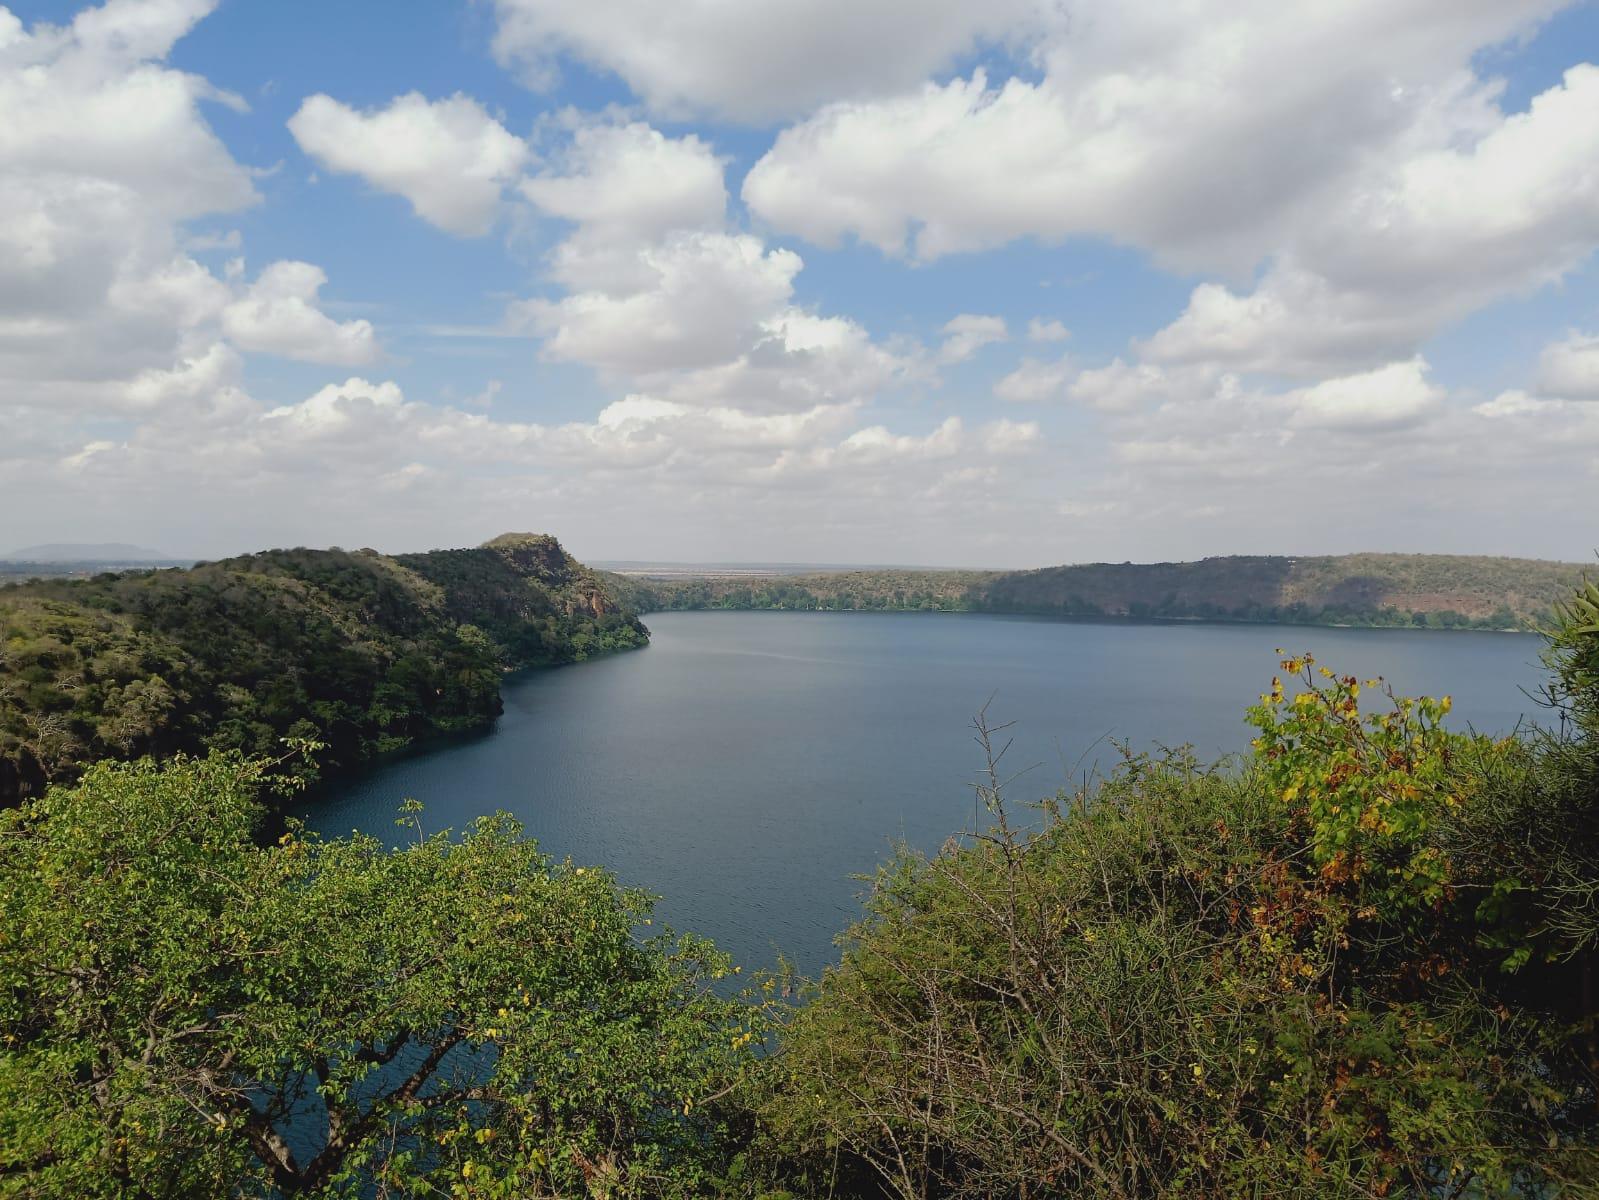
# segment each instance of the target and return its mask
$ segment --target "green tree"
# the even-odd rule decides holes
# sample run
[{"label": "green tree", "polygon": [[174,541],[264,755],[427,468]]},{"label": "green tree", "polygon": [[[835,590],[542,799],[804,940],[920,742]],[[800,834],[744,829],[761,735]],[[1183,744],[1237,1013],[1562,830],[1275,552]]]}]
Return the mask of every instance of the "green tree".
[{"label": "green tree", "polygon": [[0,1194],[35,1196],[346,1194],[351,1186],[388,1194],[677,1196],[715,1190],[733,1129],[726,1099],[749,1069],[760,1034],[753,1011],[713,990],[732,968],[706,942],[635,936],[651,920],[646,896],[619,888],[605,872],[551,862],[505,817],[482,818],[461,838],[421,834],[417,809],[406,814],[410,843],[394,850],[367,836],[325,841],[292,830],[273,846],[252,842],[264,766],[231,753],[201,759],[94,766],[77,785],[0,816]]}]

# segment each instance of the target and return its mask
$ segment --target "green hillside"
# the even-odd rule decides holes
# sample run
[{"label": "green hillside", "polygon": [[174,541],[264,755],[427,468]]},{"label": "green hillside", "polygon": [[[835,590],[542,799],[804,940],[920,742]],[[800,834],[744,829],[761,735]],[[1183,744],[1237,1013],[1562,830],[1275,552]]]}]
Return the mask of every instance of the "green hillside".
[{"label": "green hillside", "polygon": [[0,588],[0,803],[14,802],[98,759],[217,749],[274,755],[287,735],[326,743],[320,762],[337,767],[397,748],[419,737],[484,726],[500,712],[499,681],[504,669],[562,663],[646,643],[647,631],[608,591],[602,578],[569,557],[553,537],[508,534],[481,548],[389,557],[370,550],[276,550],[175,570],[104,574],[88,580],[47,580]]},{"label": "green hillside", "polygon": [[1230,556],[1183,563],[1070,565],[1015,572],[887,569],[785,576],[669,579],[617,578],[616,587],[640,611],[727,609],[978,611],[1069,616],[1228,620],[1350,625],[1401,625],[1508,629],[1546,622],[1554,599],[1571,591],[1592,569],[1576,564],[1512,558],[1440,555],[1358,554],[1343,556]]},{"label": "green hillside", "polygon": [[613,587],[639,612],[694,610],[967,611],[977,608],[987,586],[998,576],[994,571],[873,569],[800,575],[655,578],[644,576],[612,576]]}]

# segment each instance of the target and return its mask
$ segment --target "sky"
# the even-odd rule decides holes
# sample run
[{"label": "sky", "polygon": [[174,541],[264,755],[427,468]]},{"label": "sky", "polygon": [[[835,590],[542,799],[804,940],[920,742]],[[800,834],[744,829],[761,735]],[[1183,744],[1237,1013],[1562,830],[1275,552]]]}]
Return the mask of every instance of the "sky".
[{"label": "sky", "polygon": [[111,0],[97,7],[19,0],[0,10],[0,551],[37,542],[128,542],[201,558],[289,544],[408,550],[475,544],[507,529],[554,532],[579,558],[1019,566],[1251,553],[1453,552],[1590,560],[1599,541],[1599,5],[1550,0],[699,0],[339,0]]}]

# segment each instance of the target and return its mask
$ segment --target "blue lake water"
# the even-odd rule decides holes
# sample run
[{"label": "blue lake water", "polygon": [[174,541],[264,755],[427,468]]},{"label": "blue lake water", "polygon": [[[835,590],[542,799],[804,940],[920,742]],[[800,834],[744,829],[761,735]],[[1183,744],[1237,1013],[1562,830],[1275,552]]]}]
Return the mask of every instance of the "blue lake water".
[{"label": "blue lake water", "polygon": [[406,797],[423,802],[425,828],[460,827],[478,814],[509,810],[553,855],[602,866],[662,896],[660,919],[710,936],[747,966],[769,966],[780,951],[810,974],[833,958],[832,938],[859,913],[860,881],[900,838],[929,852],[973,823],[973,782],[983,763],[969,724],[986,702],[994,722],[1015,721],[1006,767],[1029,770],[1009,788],[1015,802],[1047,795],[1116,758],[1107,738],[1142,746],[1192,744],[1207,758],[1247,748],[1244,711],[1270,683],[1278,648],[1311,652],[1340,673],[1384,676],[1400,693],[1454,696],[1454,725],[1498,733],[1541,713],[1532,694],[1542,681],[1537,637],[1507,634],[1204,624],[1089,623],[980,614],[654,613],[650,648],[508,681],[504,713],[493,732],[408,755],[338,783],[311,811],[311,825],[330,835],[358,829],[395,838],[394,813]]}]

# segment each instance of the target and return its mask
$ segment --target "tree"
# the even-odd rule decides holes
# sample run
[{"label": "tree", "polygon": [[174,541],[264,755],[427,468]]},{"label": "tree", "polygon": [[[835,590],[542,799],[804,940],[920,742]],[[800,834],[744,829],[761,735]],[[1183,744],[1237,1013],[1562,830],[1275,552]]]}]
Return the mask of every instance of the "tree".
[{"label": "tree", "polygon": [[505,816],[482,818],[461,838],[421,834],[418,809],[405,814],[413,841],[395,850],[368,836],[325,841],[293,829],[273,846],[252,842],[264,764],[221,752],[201,760],[94,766],[77,785],[0,815],[0,1194],[39,1196],[314,1194],[341,1192],[497,1195],[581,1194],[586,1187],[617,1196],[693,1195],[712,1188],[711,1173],[728,1160],[729,1094],[738,1087],[760,1039],[756,1012],[712,990],[731,967],[703,940],[638,940],[651,904],[601,871],[552,862]]}]

